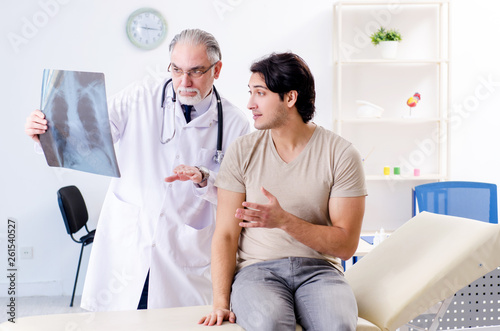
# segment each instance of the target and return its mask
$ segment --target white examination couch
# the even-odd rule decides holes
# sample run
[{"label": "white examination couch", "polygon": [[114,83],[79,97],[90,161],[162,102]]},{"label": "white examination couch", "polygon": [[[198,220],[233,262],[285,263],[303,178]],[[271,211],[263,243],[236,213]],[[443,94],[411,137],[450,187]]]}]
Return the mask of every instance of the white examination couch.
[{"label": "white examination couch", "polygon": [[[346,273],[346,278],[353,288],[358,303],[359,313],[358,331],[366,331],[395,330],[440,302],[448,303],[448,299],[456,292],[473,281],[500,266],[500,225],[449,216],[439,215],[423,212],[411,219],[349,269]],[[17,320],[15,324],[7,322],[0,324],[0,331],[38,331],[42,330],[59,331],[107,331],[111,330],[130,331],[177,331],[206,330],[235,331],[244,329],[234,324],[225,323],[222,327],[208,328],[197,324],[199,318],[211,310],[210,306],[191,307],[135,311],[86,313],[25,317]]]}]

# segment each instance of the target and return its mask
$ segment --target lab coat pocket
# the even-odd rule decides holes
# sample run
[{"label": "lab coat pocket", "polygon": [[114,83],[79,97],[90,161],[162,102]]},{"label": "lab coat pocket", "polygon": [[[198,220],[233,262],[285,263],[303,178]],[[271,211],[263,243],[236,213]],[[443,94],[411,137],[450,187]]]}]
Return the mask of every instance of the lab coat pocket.
[{"label": "lab coat pocket", "polygon": [[177,249],[174,250],[177,262],[180,266],[187,267],[203,267],[210,264],[211,244],[212,236],[216,225],[213,222],[212,224],[200,230],[198,230],[188,225],[186,225],[180,228],[179,238],[182,239],[177,241]]},{"label": "lab coat pocket", "polygon": [[184,222],[185,226],[192,228],[197,231],[203,230],[213,224],[215,220],[215,208],[207,201],[201,198],[196,197],[197,202],[193,205],[183,207],[184,211],[183,214],[185,215]]},{"label": "lab coat pocket", "polygon": [[101,218],[106,218],[106,222],[102,222],[107,225],[106,230],[109,238],[118,239],[122,242],[131,244],[137,242],[139,231],[138,232],[140,213],[140,207],[122,200],[116,194],[112,194],[106,206],[107,207]]},{"label": "lab coat pocket", "polygon": [[218,172],[219,166],[213,159],[216,152],[216,149],[212,148],[206,149],[208,148],[201,148],[198,153],[197,160],[198,161],[196,165],[204,166],[210,170]]}]

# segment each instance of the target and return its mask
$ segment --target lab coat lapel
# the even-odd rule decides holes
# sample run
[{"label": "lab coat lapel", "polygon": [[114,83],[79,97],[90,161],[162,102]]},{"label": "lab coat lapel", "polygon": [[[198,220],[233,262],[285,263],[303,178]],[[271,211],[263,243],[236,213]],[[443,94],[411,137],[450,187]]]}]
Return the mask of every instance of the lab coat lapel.
[{"label": "lab coat lapel", "polygon": [[[213,92],[210,96],[212,99],[209,109],[203,114],[195,118],[189,123],[185,126],[190,127],[209,127],[217,124],[218,118],[217,101]],[[183,111],[181,106],[179,102],[176,102],[176,116],[180,116],[184,117]],[[194,107],[196,108],[196,104]]]}]

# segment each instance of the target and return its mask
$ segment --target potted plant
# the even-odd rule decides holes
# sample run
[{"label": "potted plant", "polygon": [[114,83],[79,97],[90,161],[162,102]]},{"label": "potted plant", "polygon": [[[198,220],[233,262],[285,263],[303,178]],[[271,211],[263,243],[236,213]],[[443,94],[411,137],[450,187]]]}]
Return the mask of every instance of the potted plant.
[{"label": "potted plant", "polygon": [[392,59],[396,58],[398,44],[402,39],[401,35],[399,31],[395,29],[391,29],[387,30],[383,27],[381,27],[370,36],[372,42],[375,46],[379,46],[381,50],[381,54],[382,58],[388,59]]}]

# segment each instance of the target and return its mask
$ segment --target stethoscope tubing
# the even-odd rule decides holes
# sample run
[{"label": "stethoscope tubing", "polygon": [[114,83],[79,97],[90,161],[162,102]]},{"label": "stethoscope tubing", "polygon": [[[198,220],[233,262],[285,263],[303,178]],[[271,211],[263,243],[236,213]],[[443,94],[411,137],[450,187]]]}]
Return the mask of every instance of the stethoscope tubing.
[{"label": "stethoscope tubing", "polygon": [[[213,91],[215,94],[217,103],[218,115],[218,122],[217,145],[217,149],[216,153],[213,158],[216,163],[221,164],[223,156],[222,150],[223,136],[223,111],[221,99],[217,89],[213,85]],[[173,121],[174,128],[172,136],[164,141],[162,140],[164,131],[165,113],[165,103],[166,91],[168,84],[172,82],[171,78],[166,81],[163,87],[161,102],[161,107],[163,111],[162,125],[161,130],[160,137],[160,141],[163,145],[169,142],[174,138],[176,132],[175,121],[175,112],[173,112]],[[175,105],[176,99],[176,95],[175,91],[172,86],[173,94],[172,101]]]}]

